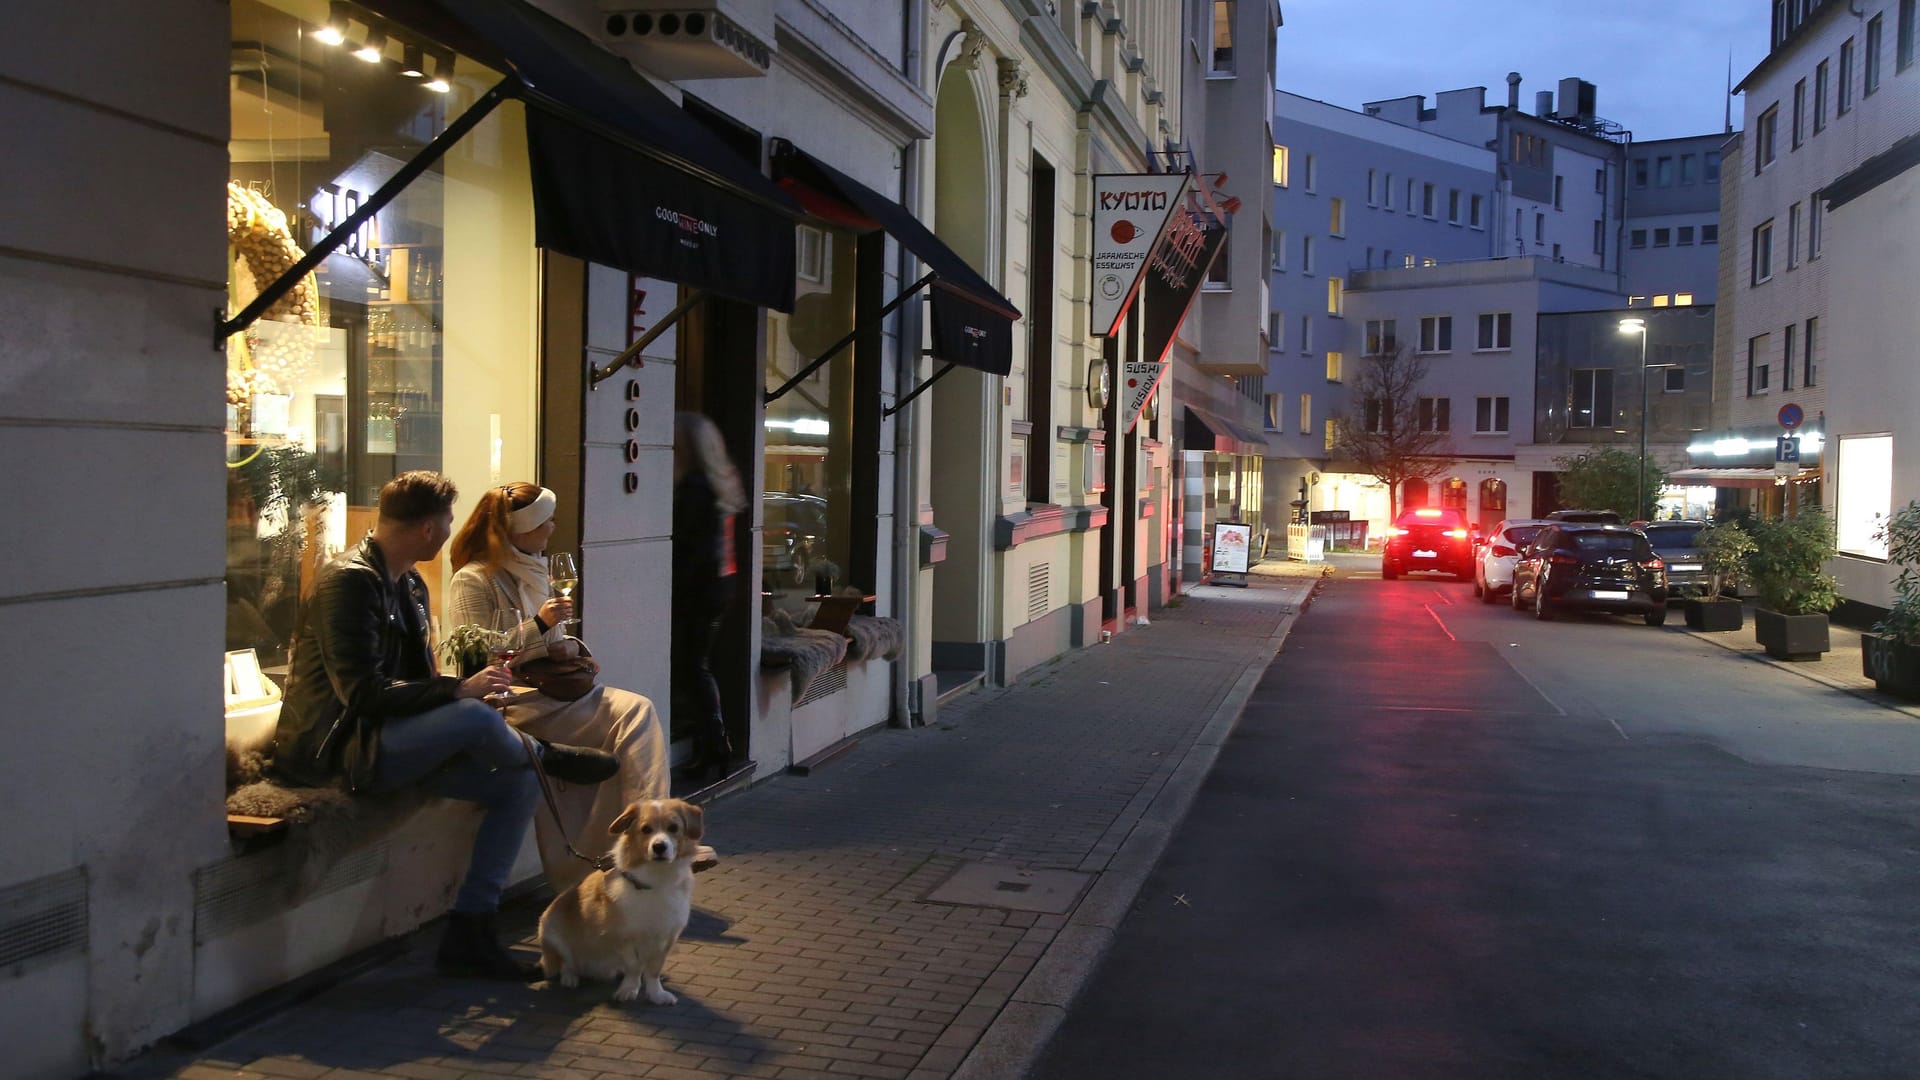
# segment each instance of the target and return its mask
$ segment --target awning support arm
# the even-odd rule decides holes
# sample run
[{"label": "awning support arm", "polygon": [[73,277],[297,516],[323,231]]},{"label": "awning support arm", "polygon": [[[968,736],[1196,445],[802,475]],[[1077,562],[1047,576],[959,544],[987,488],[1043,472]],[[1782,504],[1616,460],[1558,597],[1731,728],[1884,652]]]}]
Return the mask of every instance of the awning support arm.
[{"label": "awning support arm", "polygon": [[903,409],[915,399],[927,390],[956,367],[954,363],[948,362],[941,370],[916,387],[892,406],[883,410],[883,419],[891,417]]},{"label": "awning support arm", "polygon": [[267,286],[247,306],[231,318],[225,318],[216,310],[213,349],[219,351],[230,336],[247,328],[293,288],[295,284],[346,243],[357,230],[403,191],[412,181],[429,168],[512,94],[517,77],[508,75],[444,129],[350,215],[313,247],[302,259]]},{"label": "awning support arm", "polygon": [[675,324],[706,298],[707,294],[704,290],[695,289],[682,301],[603,369],[595,369],[590,372],[590,389],[596,389],[601,382],[611,377],[630,363],[637,367],[642,365],[639,357],[642,350]]},{"label": "awning support arm", "polygon": [[778,388],[764,395],[764,402],[769,404],[783,396],[853,342],[868,326],[885,318],[916,293],[931,284],[937,275],[930,271],[908,288],[892,299],[869,320],[858,325]]}]

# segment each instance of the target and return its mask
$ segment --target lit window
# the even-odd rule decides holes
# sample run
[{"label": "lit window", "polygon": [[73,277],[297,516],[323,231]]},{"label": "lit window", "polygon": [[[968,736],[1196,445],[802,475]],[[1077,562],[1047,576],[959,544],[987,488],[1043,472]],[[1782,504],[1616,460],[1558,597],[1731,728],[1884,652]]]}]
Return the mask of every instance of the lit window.
[{"label": "lit window", "polygon": [[1329,278],[1327,291],[1328,309],[1328,314],[1335,316],[1342,316],[1344,312],[1343,278]]},{"label": "lit window", "polygon": [[1834,482],[1835,488],[1836,546],[1840,552],[1884,560],[1888,554],[1885,542],[1874,538],[1881,523],[1892,511],[1893,469],[1893,437],[1889,435],[1842,436],[1838,441]]},{"label": "lit window", "polygon": [[1695,300],[1695,295],[1690,292],[1679,292],[1674,295],[1674,306],[1690,306],[1694,304]]},{"label": "lit window", "polygon": [[1657,308],[1662,308],[1670,306],[1670,298],[1668,294],[1656,294],[1651,297],[1651,306]]},{"label": "lit window", "polygon": [[1341,352],[1327,352],[1325,361],[1326,377],[1327,382],[1337,383],[1342,381],[1344,357]]},{"label": "lit window", "polygon": [[1284,189],[1288,186],[1288,147],[1277,144],[1273,146],[1273,184]]},{"label": "lit window", "polygon": [[1324,448],[1332,451],[1336,446],[1337,436],[1337,425],[1335,420],[1327,419],[1324,423]]},{"label": "lit window", "polygon": [[1234,70],[1234,42],[1233,38],[1234,0],[1214,0],[1213,6],[1212,49],[1211,72],[1217,74],[1231,74]]},{"label": "lit window", "polygon": [[1282,430],[1283,426],[1282,419],[1284,408],[1284,395],[1276,393],[1265,394],[1265,410],[1264,425],[1267,430]]},{"label": "lit window", "polygon": [[1335,236],[1342,236],[1345,232],[1344,200],[1339,198],[1331,198],[1329,202],[1330,216],[1329,221],[1330,233]]},{"label": "lit window", "polygon": [[1299,415],[1300,424],[1299,433],[1303,435],[1309,434],[1313,431],[1312,422],[1312,403],[1310,394],[1300,394]]}]

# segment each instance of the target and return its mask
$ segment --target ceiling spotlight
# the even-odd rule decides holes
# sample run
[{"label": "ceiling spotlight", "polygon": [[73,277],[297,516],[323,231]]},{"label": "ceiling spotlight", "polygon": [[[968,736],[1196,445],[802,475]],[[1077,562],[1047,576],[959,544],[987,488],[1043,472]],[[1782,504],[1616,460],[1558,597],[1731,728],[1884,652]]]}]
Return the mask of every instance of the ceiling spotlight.
[{"label": "ceiling spotlight", "polygon": [[422,50],[419,46],[409,44],[404,47],[402,69],[400,73],[403,77],[418,79],[425,77],[424,59]]},{"label": "ceiling spotlight", "polygon": [[336,0],[329,5],[329,14],[327,20],[323,25],[311,32],[310,36],[324,44],[334,46],[343,45],[348,27],[347,15],[343,4]]},{"label": "ceiling spotlight", "polygon": [[384,32],[378,29],[370,29],[364,45],[354,51],[353,55],[364,62],[376,64],[382,62],[387,38]]},{"label": "ceiling spotlight", "polygon": [[444,94],[450,92],[451,86],[450,81],[453,71],[453,61],[451,55],[436,55],[434,64],[433,77],[424,84],[427,89],[433,92]]}]

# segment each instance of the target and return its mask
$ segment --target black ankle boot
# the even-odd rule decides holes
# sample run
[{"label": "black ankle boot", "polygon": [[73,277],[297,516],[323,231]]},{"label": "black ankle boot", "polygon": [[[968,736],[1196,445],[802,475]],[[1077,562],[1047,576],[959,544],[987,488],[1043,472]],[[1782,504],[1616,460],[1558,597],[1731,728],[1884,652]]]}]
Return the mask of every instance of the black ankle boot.
[{"label": "black ankle boot", "polygon": [[436,955],[436,968],[442,975],[526,982],[541,978],[539,966],[518,960],[499,940],[493,925],[494,914],[453,911],[449,913],[441,944]]},{"label": "black ankle boot", "polygon": [[618,770],[618,761],[610,754],[601,750],[537,740],[542,748],[541,760],[542,768],[549,777],[568,783],[582,785],[598,784],[614,776]]}]

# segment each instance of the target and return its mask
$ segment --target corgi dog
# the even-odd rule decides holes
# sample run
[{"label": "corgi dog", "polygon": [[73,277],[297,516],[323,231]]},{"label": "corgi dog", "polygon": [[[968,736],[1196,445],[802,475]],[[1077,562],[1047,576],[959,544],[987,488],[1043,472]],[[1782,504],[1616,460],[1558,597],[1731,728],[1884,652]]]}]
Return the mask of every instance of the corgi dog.
[{"label": "corgi dog", "polygon": [[678,999],[660,984],[667,956],[688,924],[693,886],[692,864],[705,828],[702,808],[675,798],[634,802],[608,828],[615,837],[613,869],[593,874],[558,895],[541,916],[538,927],[542,969],[547,979],[569,988],[577,986],[580,978],[620,979],[613,998],[620,1002],[632,1002],[643,989],[650,1004],[673,1005]]}]

